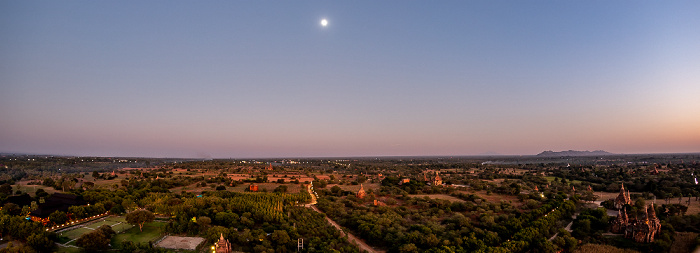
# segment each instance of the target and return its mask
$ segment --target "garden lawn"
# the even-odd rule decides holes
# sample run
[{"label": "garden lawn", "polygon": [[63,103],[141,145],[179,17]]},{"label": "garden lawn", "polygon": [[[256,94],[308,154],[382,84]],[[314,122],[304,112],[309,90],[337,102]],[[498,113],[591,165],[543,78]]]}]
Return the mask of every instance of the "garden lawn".
[{"label": "garden lawn", "polygon": [[87,233],[93,231],[93,230],[84,227],[80,227],[82,228],[73,229],[69,231],[61,232],[60,231],[59,236],[66,237],[70,239],[71,240],[79,238],[82,234]]},{"label": "garden lawn", "polygon": [[162,235],[162,228],[168,223],[160,222],[153,222],[149,223],[146,223],[143,228],[143,232],[140,231],[138,226],[133,227],[120,234],[116,234],[112,239],[113,248],[117,248],[120,247],[123,241],[130,241],[136,244],[146,243],[159,239]]},{"label": "garden lawn", "polygon": [[57,253],[82,253],[82,248],[69,247],[57,246]]},{"label": "garden lawn", "polygon": [[113,225],[120,223],[117,221],[111,221],[106,219],[101,221],[95,222],[85,227],[87,227],[92,229],[96,229],[103,225],[115,226]]}]

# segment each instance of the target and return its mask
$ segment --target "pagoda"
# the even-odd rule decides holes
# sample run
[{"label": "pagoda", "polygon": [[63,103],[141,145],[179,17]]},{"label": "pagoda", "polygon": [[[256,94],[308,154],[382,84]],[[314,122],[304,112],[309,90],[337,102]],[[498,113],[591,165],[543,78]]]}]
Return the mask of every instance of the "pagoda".
[{"label": "pagoda", "polygon": [[230,253],[232,252],[232,248],[231,244],[228,240],[223,237],[223,234],[221,234],[220,238],[215,245],[215,249],[214,252],[217,253]]},{"label": "pagoda", "polygon": [[621,209],[627,204],[631,204],[630,195],[629,197],[629,192],[625,192],[624,185],[625,184],[621,184],[620,194],[618,196],[614,201],[614,207],[617,209]]},{"label": "pagoda", "polygon": [[366,193],[364,189],[362,184],[361,183],[361,187],[360,189],[357,193],[356,196],[361,199],[365,197],[366,195]]},{"label": "pagoda", "polygon": [[439,173],[440,172],[436,171],[436,175],[433,181],[433,185],[435,186],[442,185],[443,181],[442,183],[442,179],[439,175]]}]

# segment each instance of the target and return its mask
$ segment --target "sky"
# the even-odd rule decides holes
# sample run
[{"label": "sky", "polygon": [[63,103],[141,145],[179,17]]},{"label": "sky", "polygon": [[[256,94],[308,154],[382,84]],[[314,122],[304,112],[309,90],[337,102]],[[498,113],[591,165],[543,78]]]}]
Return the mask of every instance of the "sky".
[{"label": "sky", "polygon": [[[66,155],[211,158],[457,155],[501,154],[506,155],[533,155],[545,150],[604,150],[615,153],[657,153],[700,152],[700,1],[241,1],[8,1],[0,1],[0,152]],[[328,19],[328,27],[321,26],[321,19]]]}]

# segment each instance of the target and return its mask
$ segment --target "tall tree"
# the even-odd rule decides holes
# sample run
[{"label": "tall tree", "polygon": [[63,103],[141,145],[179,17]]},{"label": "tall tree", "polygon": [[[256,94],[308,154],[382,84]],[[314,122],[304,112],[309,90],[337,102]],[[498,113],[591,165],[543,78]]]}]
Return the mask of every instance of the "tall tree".
[{"label": "tall tree", "polygon": [[52,213],[51,213],[48,218],[52,223],[57,224],[57,225],[62,224],[68,221],[68,217],[66,213],[61,211],[56,211]]},{"label": "tall tree", "polygon": [[127,214],[126,219],[127,223],[134,225],[138,225],[140,229],[140,231],[144,231],[142,229],[145,222],[152,222],[155,218],[154,214],[151,212],[147,210],[138,210]]},{"label": "tall tree", "polygon": [[98,251],[109,248],[110,239],[100,230],[96,230],[89,233],[86,233],[76,240],[76,245],[77,245],[83,248],[88,252],[93,252]]}]

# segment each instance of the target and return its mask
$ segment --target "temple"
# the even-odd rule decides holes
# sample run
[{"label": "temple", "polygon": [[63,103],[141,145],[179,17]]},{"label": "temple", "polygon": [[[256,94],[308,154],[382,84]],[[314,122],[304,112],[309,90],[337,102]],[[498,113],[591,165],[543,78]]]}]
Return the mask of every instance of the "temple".
[{"label": "temple", "polygon": [[619,210],[616,219],[612,221],[611,232],[616,233],[624,233],[624,237],[633,239],[637,242],[644,243],[650,243],[654,241],[655,234],[660,232],[661,228],[660,220],[658,218],[655,213],[655,209],[653,204],[645,206],[644,211],[644,219],[630,219],[624,209]]},{"label": "temple", "polygon": [[366,193],[364,189],[362,184],[361,183],[361,187],[360,189],[357,193],[356,196],[361,199],[365,197],[366,195]]},{"label": "temple", "polygon": [[442,183],[442,179],[439,175],[439,172],[436,171],[436,175],[434,179],[433,180],[433,185],[436,186],[442,185],[443,181]]},{"label": "temple", "polygon": [[631,202],[629,192],[625,192],[624,185],[623,183],[620,190],[620,193],[616,199],[614,201],[614,207],[619,210],[620,209],[625,208],[623,207],[627,204],[631,204]]},{"label": "temple", "polygon": [[215,245],[215,253],[230,253],[232,252],[232,248],[230,242],[223,237],[223,234],[221,234],[220,238]]}]

